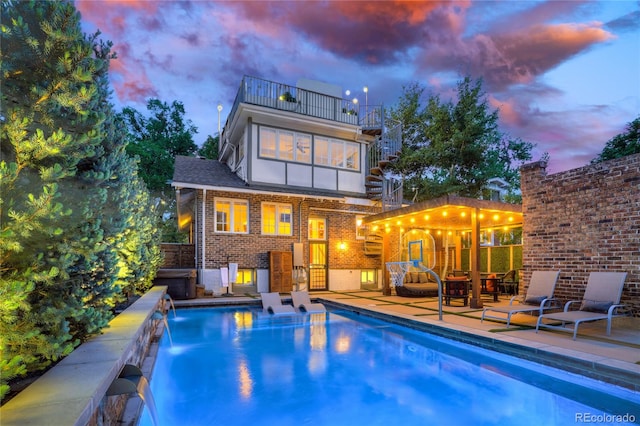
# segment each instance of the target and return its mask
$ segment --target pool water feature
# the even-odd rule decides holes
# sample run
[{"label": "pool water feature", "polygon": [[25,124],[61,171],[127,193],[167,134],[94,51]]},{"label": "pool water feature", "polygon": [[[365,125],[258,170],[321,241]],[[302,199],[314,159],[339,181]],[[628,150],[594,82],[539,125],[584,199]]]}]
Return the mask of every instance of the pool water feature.
[{"label": "pool water feature", "polygon": [[[177,318],[170,318],[174,345],[162,338],[151,380],[151,389],[156,401],[159,425],[368,425],[505,425],[627,424],[640,421],[640,394],[551,368],[346,311],[273,317],[255,308],[179,309]],[[146,409],[139,423],[144,426],[152,424]]]}]

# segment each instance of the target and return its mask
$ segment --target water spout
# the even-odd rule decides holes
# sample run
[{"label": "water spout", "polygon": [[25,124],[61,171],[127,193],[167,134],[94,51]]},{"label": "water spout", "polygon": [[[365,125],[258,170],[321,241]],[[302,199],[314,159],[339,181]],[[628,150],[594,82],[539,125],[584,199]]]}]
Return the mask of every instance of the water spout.
[{"label": "water spout", "polygon": [[148,410],[154,425],[158,426],[157,411],[154,398],[148,381],[139,368],[130,364],[126,364],[123,368],[118,377],[111,384],[106,393],[107,396],[121,395],[125,394],[136,393],[144,403]]},{"label": "water spout", "polygon": [[158,310],[157,310],[153,313],[151,318],[155,320],[160,320],[161,318],[164,322],[165,328],[167,332],[171,346],[173,346],[172,338],[170,330],[168,321],[167,316],[160,311]]},{"label": "water spout", "polygon": [[174,318],[176,318],[176,311],[175,306],[173,300],[169,294],[165,294],[164,296],[164,300],[169,302],[174,314]]}]

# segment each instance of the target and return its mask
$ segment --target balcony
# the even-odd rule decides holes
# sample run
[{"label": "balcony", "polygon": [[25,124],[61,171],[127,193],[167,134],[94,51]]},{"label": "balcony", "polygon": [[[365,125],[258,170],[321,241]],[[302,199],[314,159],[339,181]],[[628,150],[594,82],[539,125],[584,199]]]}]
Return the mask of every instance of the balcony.
[{"label": "balcony", "polygon": [[245,76],[242,81],[227,121],[233,117],[240,103],[246,103],[286,111],[292,112],[306,116],[320,118],[362,127],[363,133],[372,134],[380,134],[384,124],[381,106],[363,106],[348,100],[284,84],[253,77]]}]

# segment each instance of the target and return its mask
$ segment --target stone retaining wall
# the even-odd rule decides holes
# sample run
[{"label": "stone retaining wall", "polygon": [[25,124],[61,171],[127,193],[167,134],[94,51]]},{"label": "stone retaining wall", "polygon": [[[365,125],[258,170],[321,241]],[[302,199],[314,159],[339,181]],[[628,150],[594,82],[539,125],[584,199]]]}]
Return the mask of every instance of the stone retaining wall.
[{"label": "stone retaining wall", "polygon": [[126,402],[127,396],[105,396],[108,388],[126,363],[140,367],[146,355],[159,321],[151,318],[155,311],[164,309],[166,287],[158,286],[153,288],[109,323],[109,327],[103,330],[102,334],[91,339],[80,346],[37,380],[3,406],[0,414],[3,426],[88,425],[117,424],[123,408]]}]

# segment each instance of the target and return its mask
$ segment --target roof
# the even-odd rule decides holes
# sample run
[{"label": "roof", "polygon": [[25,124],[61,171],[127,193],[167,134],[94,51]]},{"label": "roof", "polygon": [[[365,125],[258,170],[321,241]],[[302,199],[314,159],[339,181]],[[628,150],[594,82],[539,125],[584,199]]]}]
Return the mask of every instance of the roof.
[{"label": "roof", "polygon": [[522,206],[518,204],[512,204],[487,200],[481,200],[455,196],[444,196],[439,198],[417,203],[409,206],[372,215],[364,218],[364,223],[394,225],[402,227],[413,226],[432,228],[439,228],[455,230],[463,230],[471,228],[473,211],[478,211],[482,227],[510,226],[522,224]]},{"label": "roof", "polygon": [[301,187],[258,184],[249,184],[235,174],[226,164],[216,160],[211,160],[193,157],[175,156],[174,174],[171,185],[178,188],[192,188],[241,190],[245,192],[257,192],[280,193],[288,195],[293,195],[329,198],[340,200],[347,196],[360,198],[364,198],[363,194],[345,194],[332,191]]}]

